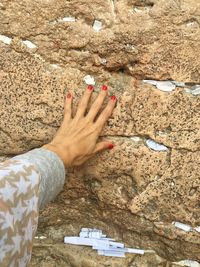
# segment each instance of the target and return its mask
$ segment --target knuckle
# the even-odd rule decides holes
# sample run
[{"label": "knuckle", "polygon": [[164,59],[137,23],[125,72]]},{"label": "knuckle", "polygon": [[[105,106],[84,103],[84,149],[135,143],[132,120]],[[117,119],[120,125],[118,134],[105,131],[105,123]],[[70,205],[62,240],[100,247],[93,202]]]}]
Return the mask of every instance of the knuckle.
[{"label": "knuckle", "polygon": [[97,121],[96,121],[98,126],[101,127],[102,127],[102,124],[104,124],[105,120],[103,116],[100,116]]},{"label": "knuckle", "polygon": [[99,131],[100,133],[102,129],[102,125],[101,122],[99,122],[95,124],[95,132],[99,133]]},{"label": "knuckle", "polygon": [[83,119],[85,120],[85,124],[88,128],[89,127],[92,125],[92,121],[90,117],[87,116]]}]

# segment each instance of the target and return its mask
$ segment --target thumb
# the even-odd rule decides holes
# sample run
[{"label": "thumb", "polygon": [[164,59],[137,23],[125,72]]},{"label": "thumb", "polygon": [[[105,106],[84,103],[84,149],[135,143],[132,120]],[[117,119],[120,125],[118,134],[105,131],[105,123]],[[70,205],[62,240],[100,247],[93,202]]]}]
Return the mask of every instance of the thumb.
[{"label": "thumb", "polygon": [[111,149],[115,146],[114,145],[112,142],[108,141],[104,141],[97,143],[95,148],[92,154],[94,154],[102,151],[107,149]]},{"label": "thumb", "polygon": [[94,150],[90,155],[86,156],[82,159],[78,161],[77,160],[75,166],[78,166],[82,164],[86,161],[91,158],[97,153],[107,149],[111,149],[115,146],[114,145],[112,142],[106,141],[101,142],[97,143]]}]

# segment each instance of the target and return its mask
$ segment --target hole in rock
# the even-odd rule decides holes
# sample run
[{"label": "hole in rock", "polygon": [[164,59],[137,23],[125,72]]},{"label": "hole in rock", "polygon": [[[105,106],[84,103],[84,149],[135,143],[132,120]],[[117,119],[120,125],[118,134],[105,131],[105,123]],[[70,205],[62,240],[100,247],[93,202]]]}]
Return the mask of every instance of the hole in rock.
[{"label": "hole in rock", "polygon": [[198,188],[199,187],[192,187],[189,192],[189,196],[192,196],[197,192]]},{"label": "hole in rock", "polygon": [[199,21],[198,23],[197,19],[193,18],[190,19],[185,21],[184,24],[188,27],[199,27]]},{"label": "hole in rock", "polygon": [[134,1],[133,5],[133,9],[136,13],[143,12],[148,12],[154,5],[155,4],[151,1],[145,0],[136,0],[138,1]]},{"label": "hole in rock", "polygon": [[123,73],[127,72],[126,71],[126,68],[123,67],[119,69],[118,72]]},{"label": "hole in rock", "polygon": [[129,0],[128,3],[129,4],[134,6],[135,7],[152,7],[154,6],[154,2],[151,0]]}]

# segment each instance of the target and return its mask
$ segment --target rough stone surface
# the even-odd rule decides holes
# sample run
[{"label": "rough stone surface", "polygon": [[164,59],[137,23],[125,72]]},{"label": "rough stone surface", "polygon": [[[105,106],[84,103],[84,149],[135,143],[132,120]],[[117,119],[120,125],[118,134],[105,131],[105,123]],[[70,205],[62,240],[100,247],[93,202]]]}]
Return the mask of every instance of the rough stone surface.
[{"label": "rough stone surface", "polygon": [[[34,1],[24,0],[16,1],[0,0],[0,34],[12,38],[11,45],[0,42],[0,155],[2,160],[46,143],[52,138],[62,121],[64,97],[69,89],[74,95],[74,113],[78,99],[86,86],[83,79],[86,75],[94,76],[96,83],[95,97],[101,84],[108,84],[110,93],[117,95],[118,103],[112,117],[103,131],[101,138],[113,140],[116,145],[113,150],[97,156],[79,168],[71,169],[63,192],[41,214],[38,235],[43,235],[48,238],[36,243],[33,253],[32,266],[79,266],[148,267],[153,266],[164,267],[175,266],[170,262],[178,260],[189,259],[200,261],[200,233],[193,231],[188,233],[176,228],[171,222],[176,221],[189,224],[193,227],[200,225],[200,105],[200,96],[194,96],[186,92],[184,88],[179,88],[169,93],[162,92],[153,86],[142,83],[142,79],[171,80],[194,83],[199,83],[200,56],[199,52],[200,34],[200,2],[192,0],[108,0],[104,1],[76,0],[67,1],[41,0]],[[125,259],[119,259],[99,257],[88,249],[62,245],[64,235],[76,235],[82,226],[102,228],[109,235],[131,246],[155,251],[159,256],[153,253],[148,253],[143,256],[129,256]],[[148,138],[168,147],[167,151],[154,151],[145,144]],[[92,27],[95,19],[102,22],[103,28],[98,33]],[[75,17],[76,21],[66,22],[61,20],[66,17]],[[23,42],[27,40],[35,44],[29,47]]]}]

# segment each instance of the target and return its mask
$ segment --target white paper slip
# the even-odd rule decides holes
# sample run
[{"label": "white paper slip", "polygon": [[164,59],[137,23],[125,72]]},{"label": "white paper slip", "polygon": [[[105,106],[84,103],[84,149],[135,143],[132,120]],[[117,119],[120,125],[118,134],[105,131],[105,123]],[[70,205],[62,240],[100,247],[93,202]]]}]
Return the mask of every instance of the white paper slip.
[{"label": "white paper slip", "polygon": [[200,267],[200,263],[196,262],[198,261],[188,260],[184,260],[177,262],[172,262],[179,265],[180,266],[196,267]]},{"label": "white paper slip", "polygon": [[155,80],[143,80],[143,82],[149,84],[157,86],[155,85],[157,85],[157,81]]},{"label": "white paper slip", "polygon": [[107,251],[103,251],[103,254],[100,255],[115,257],[125,257],[125,253],[121,252]]},{"label": "white paper slip", "polygon": [[194,228],[194,230],[200,233],[200,226],[198,226]]},{"label": "white paper slip", "polygon": [[4,42],[4,43],[9,45],[11,43],[12,39],[12,38],[9,37],[4,35],[0,35],[0,41]]},{"label": "white paper slip", "polygon": [[104,240],[111,241],[115,242],[115,239],[109,238],[100,238],[100,240]]},{"label": "white paper slip", "polygon": [[176,85],[173,82],[169,81],[164,81],[148,80],[143,80],[144,83],[146,83],[156,86],[157,88],[158,89],[165,92],[170,92],[176,89]]},{"label": "white paper slip", "polygon": [[111,241],[109,241],[109,245],[115,248],[124,248],[124,244],[122,243],[115,242]]},{"label": "white paper slip", "polygon": [[176,90],[176,85],[169,81],[159,81],[156,86],[157,88],[158,89],[165,92],[170,92],[174,90],[175,88]]},{"label": "white paper slip", "polygon": [[172,81],[172,83],[176,85],[178,87],[185,87],[186,86],[184,82],[182,82]]},{"label": "white paper slip", "polygon": [[130,253],[143,255],[145,252],[144,250],[139,249],[127,248],[127,251],[126,252]]},{"label": "white paper slip", "polygon": [[97,251],[98,255],[104,255],[104,250],[99,250]]},{"label": "white paper slip", "polygon": [[84,80],[86,84],[91,85],[95,85],[95,82],[94,77],[90,76],[91,75],[87,75],[82,79]]},{"label": "white paper slip", "polygon": [[75,17],[65,17],[61,19],[63,20],[61,21],[66,22],[75,22],[76,21]]},{"label": "white paper slip", "polygon": [[23,40],[25,41],[22,41],[28,48],[33,49],[37,47],[34,43],[28,40]]},{"label": "white paper slip", "polygon": [[80,234],[79,232],[79,237],[89,238],[93,238],[105,240],[115,241],[115,239],[110,238],[106,238],[106,235],[102,233],[102,230],[87,228],[82,228]]},{"label": "white paper slip", "polygon": [[81,245],[92,246],[96,246],[100,245],[102,246],[109,247],[109,241],[107,240],[103,240],[87,238],[77,237],[64,237],[64,243],[68,244]]},{"label": "white paper slip", "polygon": [[102,29],[103,25],[101,21],[97,20],[95,20],[93,25],[93,29],[97,32],[98,32]]},{"label": "white paper slip", "polygon": [[116,257],[125,257],[125,253],[131,253],[143,255],[145,251],[141,249],[133,248],[126,248],[124,244],[119,242],[115,242],[115,239],[110,238],[105,236],[107,235],[102,233],[102,230],[87,228],[82,228],[80,234],[79,232],[79,237],[75,236],[65,236],[64,239],[64,243],[67,244],[80,245],[87,246],[91,246],[93,250],[97,250],[99,256],[100,255]]},{"label": "white paper slip", "polygon": [[97,250],[109,250],[109,246],[107,247],[103,245],[99,245],[95,246],[92,246],[92,249]]},{"label": "white paper slip", "polygon": [[199,95],[200,93],[200,85],[196,86],[195,86],[191,88],[190,93],[194,95]]},{"label": "white paper slip", "polygon": [[81,232],[98,232],[102,233],[102,230],[101,230],[94,228],[81,228]]},{"label": "white paper slip", "polygon": [[148,139],[146,142],[147,146],[152,149],[156,151],[166,151],[169,149],[167,147],[163,145],[158,143],[151,139]]},{"label": "white paper slip", "polygon": [[91,238],[95,238],[100,239],[102,236],[102,231],[97,229],[94,229],[85,228],[81,229],[81,231],[79,235],[80,237]]},{"label": "white paper slip", "polygon": [[134,136],[130,137],[131,140],[135,142],[138,142],[142,140],[142,138],[138,136]]},{"label": "white paper slip", "polygon": [[192,230],[192,227],[190,225],[181,223],[182,222],[174,222],[171,224],[174,224],[176,228],[178,228],[184,231],[188,232]]},{"label": "white paper slip", "polygon": [[95,246],[91,248],[94,248],[92,249],[99,250],[104,250],[112,252],[120,252],[127,253],[138,254],[142,255],[144,254],[144,250],[139,249],[125,248],[116,248],[110,247],[106,249],[107,248],[97,246],[97,247]]}]

